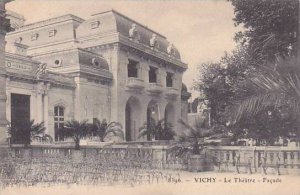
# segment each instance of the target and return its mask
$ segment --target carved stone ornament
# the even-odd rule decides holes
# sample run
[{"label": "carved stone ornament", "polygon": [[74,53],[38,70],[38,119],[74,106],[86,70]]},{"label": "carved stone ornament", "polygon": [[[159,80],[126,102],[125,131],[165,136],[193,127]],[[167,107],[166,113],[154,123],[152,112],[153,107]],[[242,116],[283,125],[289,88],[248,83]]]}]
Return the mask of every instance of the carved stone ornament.
[{"label": "carved stone ornament", "polygon": [[174,47],[172,43],[169,43],[168,47],[167,48],[167,52],[169,55],[173,55],[174,53]]},{"label": "carved stone ornament", "polygon": [[154,48],[155,47],[157,46],[157,35],[155,34],[153,34],[151,39],[150,40],[150,46]]},{"label": "carved stone ornament", "polygon": [[47,64],[45,63],[40,63],[42,64],[39,64],[37,69],[36,72],[36,76],[38,80],[40,76],[41,75],[46,74],[46,72]]},{"label": "carved stone ornament", "polygon": [[136,24],[133,23],[130,29],[129,30],[129,38],[137,42],[141,41],[140,40],[140,36],[138,31],[137,28]]},{"label": "carved stone ornament", "polygon": [[97,66],[97,68],[100,64],[98,60],[96,59],[98,58],[92,58],[92,65]]}]

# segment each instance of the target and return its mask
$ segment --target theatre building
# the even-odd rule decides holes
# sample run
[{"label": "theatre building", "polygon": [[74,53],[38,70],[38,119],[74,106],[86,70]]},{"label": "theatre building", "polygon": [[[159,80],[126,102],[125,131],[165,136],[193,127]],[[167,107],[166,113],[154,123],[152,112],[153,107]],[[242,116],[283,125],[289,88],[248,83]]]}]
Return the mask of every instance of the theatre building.
[{"label": "theatre building", "polygon": [[180,54],[174,45],[168,41],[166,37],[127,17],[113,10],[96,14],[86,20],[70,14],[30,24],[24,25],[24,18],[14,13],[10,14],[12,26],[12,31],[6,34],[6,93],[7,97],[6,106],[6,113],[7,119],[15,128],[20,128],[32,118],[37,122],[44,122],[47,129],[46,133],[51,135],[56,141],[60,140],[58,129],[67,121],[72,119],[81,120],[88,119],[91,123],[95,118],[120,122],[123,126],[126,141],[133,141],[138,140],[138,129],[151,118],[158,120],[164,118],[171,123],[176,131],[182,131],[177,121],[182,118],[186,121],[187,113],[187,100],[190,95],[182,82],[182,75],[187,68],[186,64],[181,61]]}]

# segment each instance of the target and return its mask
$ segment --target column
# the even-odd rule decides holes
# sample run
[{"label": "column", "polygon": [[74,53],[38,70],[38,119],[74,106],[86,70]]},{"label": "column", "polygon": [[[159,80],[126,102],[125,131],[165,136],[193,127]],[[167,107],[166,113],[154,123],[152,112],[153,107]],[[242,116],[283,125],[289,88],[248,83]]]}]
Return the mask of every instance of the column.
[{"label": "column", "polygon": [[74,119],[76,120],[80,120],[80,111],[81,113],[80,106],[80,92],[79,94],[80,90],[80,79],[79,77],[76,77],[75,76],[74,81],[76,85],[76,87],[74,93]]},{"label": "column", "polygon": [[10,79],[9,76],[6,80],[7,87],[6,88],[6,94],[7,98],[6,107],[6,114],[8,122],[11,122],[11,92],[10,83]]},{"label": "column", "polygon": [[141,64],[140,62],[137,66],[137,69],[138,73],[137,71],[138,77],[138,78],[143,79],[143,69]]},{"label": "column", "polygon": [[43,107],[44,115],[43,113],[44,118],[43,120],[45,124],[44,124],[46,128],[45,133],[45,134],[49,134],[49,113],[48,115],[49,111],[49,98],[48,96],[50,87],[50,83],[46,84],[46,89],[44,95],[44,102],[43,100],[44,104],[44,109]]},{"label": "column", "polygon": [[181,89],[178,85],[178,76],[175,72],[172,77],[173,83],[173,87],[176,89],[182,90]]},{"label": "column", "polygon": [[37,103],[36,99],[37,95],[37,90],[33,90],[31,91],[30,102],[30,120],[35,120],[36,122],[37,116],[37,108],[36,101]]},{"label": "column", "polygon": [[162,85],[161,74],[161,70],[162,69],[158,68],[155,73],[156,73],[157,83],[158,84]]},{"label": "column", "polygon": [[145,83],[148,84],[149,82],[149,72],[150,68],[148,64],[144,63],[143,66],[143,71],[144,69],[143,73],[144,72],[143,78]]},{"label": "column", "polygon": [[163,87],[166,87],[166,77],[167,75],[166,71],[161,70],[161,83]]},{"label": "column", "polygon": [[119,111],[119,106],[120,108],[119,101],[119,97],[118,90],[119,86],[118,85],[120,77],[119,72],[120,69],[119,64],[120,62],[120,67],[122,63],[121,61],[122,57],[120,55],[120,47],[118,44],[114,44],[112,49],[110,53],[110,64],[112,68],[111,71],[113,75],[113,80],[111,88],[111,103],[110,107],[111,111],[111,121],[119,121],[119,122],[123,121],[122,123],[123,127],[125,124],[124,120],[121,120],[121,117],[118,116],[120,112]]},{"label": "column", "polygon": [[39,123],[43,122],[43,113],[44,115],[43,110],[43,91],[44,91],[43,87],[43,83],[38,83],[37,88],[37,93],[36,102],[37,108],[36,117],[36,121],[34,122]]}]

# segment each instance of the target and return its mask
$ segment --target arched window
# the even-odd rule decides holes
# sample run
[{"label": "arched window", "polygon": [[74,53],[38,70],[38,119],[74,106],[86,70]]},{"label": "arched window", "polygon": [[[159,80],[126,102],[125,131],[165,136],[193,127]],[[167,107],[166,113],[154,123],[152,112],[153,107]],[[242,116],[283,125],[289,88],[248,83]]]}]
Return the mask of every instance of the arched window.
[{"label": "arched window", "polygon": [[166,86],[169,87],[173,87],[173,74],[168,72],[167,71],[166,80]]},{"label": "arched window", "polygon": [[55,137],[55,141],[63,140],[63,138],[60,134],[59,130],[63,127],[64,123],[64,107],[60,106],[55,106],[54,109],[54,123]]}]

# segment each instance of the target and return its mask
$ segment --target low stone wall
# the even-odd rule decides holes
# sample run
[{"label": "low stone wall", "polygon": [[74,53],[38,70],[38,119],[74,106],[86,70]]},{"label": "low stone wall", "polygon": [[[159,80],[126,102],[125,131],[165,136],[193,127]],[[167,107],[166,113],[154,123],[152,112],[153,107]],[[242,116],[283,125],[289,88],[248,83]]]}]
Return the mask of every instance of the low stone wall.
[{"label": "low stone wall", "polygon": [[[119,166],[127,166],[146,167],[156,169],[164,169],[168,167],[166,162],[167,162],[166,156],[168,148],[167,146],[141,145],[97,145],[89,146],[91,145],[82,146],[80,150],[75,150],[74,147],[69,144],[53,145],[48,145],[44,144],[42,145],[33,145],[27,148],[20,146],[14,145],[10,150],[10,155],[14,158],[18,158],[23,159],[29,161],[32,159],[39,159],[48,158],[55,159],[59,160],[68,159],[78,162],[84,162],[93,159],[94,162],[105,163],[115,163]],[[132,164],[130,165],[124,165],[126,164]]]},{"label": "low stone wall", "polygon": [[[80,150],[77,152],[71,144],[51,145],[42,144],[44,145],[34,145],[27,148],[20,146],[14,146],[11,148],[6,148],[12,158],[25,159],[23,160],[29,161],[33,159],[52,159],[58,161],[62,161],[66,159],[76,162],[83,162],[90,161],[96,163],[111,163],[116,166],[135,167],[139,168],[154,169],[187,170],[188,159],[175,156],[174,153],[170,152],[170,147],[166,145],[151,145],[131,144],[127,145],[123,144],[113,145],[90,145],[82,146]],[[249,162],[252,170],[255,173],[261,172],[263,166],[267,166],[271,167],[267,170],[271,173],[277,163],[282,174],[300,174],[300,148],[282,147],[262,147],[228,146],[217,146],[215,147],[209,147],[205,150],[206,157],[212,159],[215,166],[215,171],[224,171],[231,172],[236,171],[236,164],[238,157],[240,165]],[[242,172],[247,169],[242,167]]]}]

